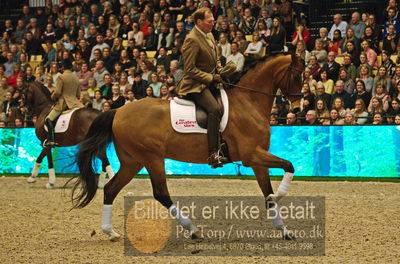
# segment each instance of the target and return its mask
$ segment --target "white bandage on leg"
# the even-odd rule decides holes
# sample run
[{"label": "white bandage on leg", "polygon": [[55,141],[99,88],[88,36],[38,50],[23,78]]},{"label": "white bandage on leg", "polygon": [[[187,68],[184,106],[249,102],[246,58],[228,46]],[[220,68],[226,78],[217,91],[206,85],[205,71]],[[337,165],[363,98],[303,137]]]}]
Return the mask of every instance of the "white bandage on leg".
[{"label": "white bandage on leg", "polygon": [[193,233],[195,233],[199,231],[197,227],[192,224],[192,222],[188,216],[184,216],[177,206],[174,204],[172,204],[169,209],[170,215],[174,218],[178,220],[178,221],[182,226],[184,228],[191,231]]},{"label": "white bandage on leg", "polygon": [[112,179],[114,176],[115,175],[113,171],[111,166],[109,165],[107,166],[106,167],[106,171],[109,177],[109,179]]},{"label": "white bandage on leg", "polygon": [[292,180],[293,178],[293,173],[287,172],[286,171],[281,182],[276,193],[276,195],[277,197],[284,196],[287,194]]},{"label": "white bandage on leg", "polygon": [[35,162],[34,166],[31,173],[31,177],[36,177],[38,176],[38,172],[40,167],[40,163]]},{"label": "white bandage on leg", "polygon": [[100,189],[104,188],[104,187],[106,180],[106,172],[104,172],[102,171],[99,176],[98,183],[98,188],[102,188]]},{"label": "white bandage on leg", "polygon": [[54,168],[50,168],[48,171],[49,179],[49,183],[53,185],[56,183],[56,179],[55,172]]},{"label": "white bandage on leg", "polygon": [[276,228],[280,229],[284,227],[284,224],[282,219],[280,215],[280,210],[279,205],[275,202],[271,202],[275,205],[268,209],[269,212],[268,213],[269,218],[272,219],[273,226]]},{"label": "white bandage on leg", "polygon": [[108,234],[112,233],[113,229],[112,228],[112,205],[108,205],[104,204],[103,206],[102,215],[102,223],[101,227],[103,232],[107,234]]}]

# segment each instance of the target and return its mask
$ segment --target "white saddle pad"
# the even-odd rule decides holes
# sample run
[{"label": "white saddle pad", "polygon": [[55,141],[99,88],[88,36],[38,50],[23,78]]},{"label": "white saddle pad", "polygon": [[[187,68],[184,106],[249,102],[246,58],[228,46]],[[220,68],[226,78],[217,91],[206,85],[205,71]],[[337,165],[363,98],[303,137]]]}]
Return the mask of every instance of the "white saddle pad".
[{"label": "white saddle pad", "polygon": [[[194,102],[188,100],[182,99],[176,97],[170,101],[170,109],[172,127],[173,127],[175,131],[182,133],[207,133],[207,129],[202,128],[197,124],[196,117],[196,110]],[[220,125],[220,132],[223,132],[227,126],[229,113],[229,104],[227,95],[224,89],[220,89],[221,93],[221,98],[223,103],[224,109],[224,113]]]},{"label": "white saddle pad", "polygon": [[[72,115],[75,111],[79,109],[80,108],[77,108],[73,109],[69,112],[65,114],[61,114],[57,121],[55,128],[55,133],[62,133],[66,131],[68,129],[70,120]],[[46,125],[44,127],[47,132],[48,132],[48,129]]]}]

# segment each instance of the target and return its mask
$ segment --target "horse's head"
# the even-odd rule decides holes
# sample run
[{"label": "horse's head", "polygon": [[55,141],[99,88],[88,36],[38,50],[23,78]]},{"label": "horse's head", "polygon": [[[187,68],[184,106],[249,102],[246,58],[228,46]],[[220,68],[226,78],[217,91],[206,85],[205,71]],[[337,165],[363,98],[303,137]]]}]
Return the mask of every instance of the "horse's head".
[{"label": "horse's head", "polygon": [[291,60],[290,64],[285,73],[281,79],[279,86],[284,96],[291,101],[295,101],[300,99],[302,95],[301,92],[302,80],[301,76],[304,70],[305,66],[304,60],[303,60],[293,53],[291,55]]},{"label": "horse's head", "polygon": [[22,96],[23,106],[27,112],[35,114],[39,114],[39,113],[41,109],[38,112],[38,109],[48,105],[51,105],[51,97],[50,93],[46,87],[42,84],[37,82],[33,82],[29,84],[21,91]]}]

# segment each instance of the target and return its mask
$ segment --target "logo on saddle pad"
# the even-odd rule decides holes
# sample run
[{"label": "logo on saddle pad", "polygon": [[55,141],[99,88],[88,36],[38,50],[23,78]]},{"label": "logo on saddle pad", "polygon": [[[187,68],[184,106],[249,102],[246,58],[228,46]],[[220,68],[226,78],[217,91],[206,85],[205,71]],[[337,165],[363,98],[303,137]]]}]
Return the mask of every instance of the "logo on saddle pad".
[{"label": "logo on saddle pad", "polygon": [[175,124],[179,126],[188,127],[196,127],[197,125],[197,121],[192,121],[181,119],[177,121],[176,122]]},{"label": "logo on saddle pad", "polygon": [[[59,117],[55,126],[55,133],[62,133],[66,131],[68,129],[71,117],[74,112],[80,108],[73,108],[75,109],[64,111]],[[47,133],[48,131],[48,129],[46,125],[44,125],[44,128]]]},{"label": "logo on saddle pad", "polygon": [[[196,108],[195,104],[191,101],[175,97],[174,100],[170,100],[170,105],[171,123],[174,130],[181,133],[207,133],[207,129],[200,127],[196,119]],[[224,89],[220,89],[222,103],[224,108],[224,112],[221,120],[220,127],[220,132],[224,131],[226,127],[228,122],[229,108],[229,104],[227,95]]]}]

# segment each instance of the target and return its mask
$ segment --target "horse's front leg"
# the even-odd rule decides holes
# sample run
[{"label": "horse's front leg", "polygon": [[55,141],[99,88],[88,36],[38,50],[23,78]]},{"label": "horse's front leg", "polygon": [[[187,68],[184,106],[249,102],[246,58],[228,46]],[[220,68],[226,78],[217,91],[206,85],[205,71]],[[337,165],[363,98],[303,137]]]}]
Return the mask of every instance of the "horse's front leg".
[{"label": "horse's front leg", "polygon": [[[288,193],[289,188],[292,180],[294,172],[294,168],[291,162],[287,160],[282,159],[270,153],[266,150],[259,146],[258,146],[254,154],[250,157],[249,165],[252,167],[275,168],[282,168],[285,172],[282,180],[275,195],[269,194],[275,201],[277,201]],[[271,191],[272,193],[272,186]]]},{"label": "horse's front leg", "polygon": [[39,156],[34,164],[34,166],[32,170],[31,175],[27,180],[28,183],[35,183],[37,180],[38,172],[41,164],[44,158],[47,154],[48,149],[46,148],[42,148],[42,150]]}]

